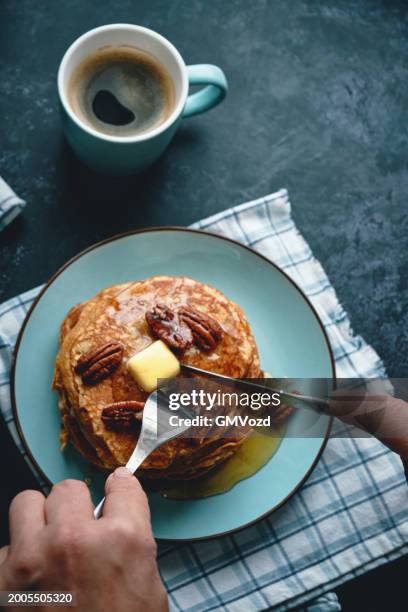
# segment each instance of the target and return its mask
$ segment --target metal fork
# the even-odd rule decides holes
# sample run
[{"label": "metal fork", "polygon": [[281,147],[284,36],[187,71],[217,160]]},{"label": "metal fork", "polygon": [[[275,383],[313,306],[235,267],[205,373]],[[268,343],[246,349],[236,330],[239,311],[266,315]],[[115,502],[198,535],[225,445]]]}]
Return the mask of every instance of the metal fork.
[{"label": "metal fork", "polygon": [[[179,436],[187,430],[190,426],[184,425],[178,427],[172,426],[166,427],[165,425],[168,420],[168,397],[160,389],[151,393],[147,399],[144,407],[141,431],[135,448],[125,467],[134,474],[146,458],[157,448],[166,442]],[[94,518],[97,519],[101,517],[105,500],[105,496],[94,509]],[[182,409],[178,411],[181,417],[191,417],[191,413],[186,409]],[[158,424],[160,424],[160,430],[158,430]]]},{"label": "metal fork", "polygon": [[[159,389],[150,394],[144,408],[142,426],[139,438],[134,450],[126,465],[127,469],[134,474],[146,458],[158,447],[185,432],[190,426],[183,425],[178,427],[170,426],[162,431],[158,431],[157,424],[164,426],[168,418],[168,395]],[[282,399],[289,405],[296,408],[299,406],[311,409],[315,412],[328,414],[328,398],[321,398],[288,392],[282,389],[276,389],[269,386],[245,380],[236,379],[181,363],[182,371],[204,377],[213,379],[225,384],[254,392],[259,391],[271,393],[275,392],[279,393]],[[105,499],[104,497],[94,510],[94,515],[96,519],[101,517]],[[184,417],[191,418],[192,414],[186,407],[177,409],[183,423]]]}]

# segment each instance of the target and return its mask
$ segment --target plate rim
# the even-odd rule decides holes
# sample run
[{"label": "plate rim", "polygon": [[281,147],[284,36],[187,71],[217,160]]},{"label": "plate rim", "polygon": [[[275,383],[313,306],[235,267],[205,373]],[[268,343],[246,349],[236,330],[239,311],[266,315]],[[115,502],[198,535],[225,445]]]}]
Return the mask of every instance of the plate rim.
[{"label": "plate rim", "polygon": [[[55,485],[45,473],[36,460],[25,437],[19,418],[16,397],[16,366],[21,343],[28,323],[35,309],[45,293],[59,276],[69,267],[86,254],[105,245],[130,236],[147,233],[163,231],[194,233],[225,241],[248,251],[269,264],[285,277],[296,290],[306,303],[312,312],[322,332],[328,351],[332,375],[333,387],[336,388],[337,382],[335,361],[333,351],[325,328],[312,302],[294,280],[277,264],[251,247],[227,236],[204,230],[174,225],[176,226],[156,226],[126,231],[101,240],[85,248],[69,259],[53,273],[44,285],[28,310],[18,334],[13,352],[10,373],[10,392],[12,412],[18,436],[25,452],[30,462],[49,488]],[[210,535],[188,538],[173,539],[165,538],[156,538],[158,541],[176,543],[194,542],[203,541],[239,532],[256,524],[283,506],[301,489],[312,473],[320,460],[329,438],[334,418],[330,416],[325,435],[319,449],[312,463],[301,479],[285,497],[271,508],[254,519],[237,527]]]}]

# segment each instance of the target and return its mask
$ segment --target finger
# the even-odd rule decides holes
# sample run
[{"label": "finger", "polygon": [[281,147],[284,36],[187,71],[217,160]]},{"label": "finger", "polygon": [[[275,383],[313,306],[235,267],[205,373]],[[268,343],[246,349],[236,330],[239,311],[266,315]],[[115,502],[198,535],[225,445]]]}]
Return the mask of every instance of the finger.
[{"label": "finger", "polygon": [[329,405],[329,412],[340,419],[344,422],[363,430],[370,434],[378,437],[378,431],[384,416],[384,409],[388,396],[368,394],[362,391],[350,391],[340,390],[333,393]]},{"label": "finger", "polygon": [[370,428],[369,430],[393,451],[401,455],[402,458],[408,459],[408,404],[402,400],[391,396],[387,396],[382,400],[381,416],[376,425],[368,411],[359,420],[363,419],[363,424]]},{"label": "finger", "polygon": [[78,480],[68,479],[57,483],[52,489],[45,502],[45,515],[47,524],[76,524],[85,520],[93,520],[93,505],[88,488],[84,482]]},{"label": "finger", "polygon": [[31,544],[35,544],[38,534],[45,526],[45,520],[44,507],[45,499],[43,494],[35,490],[27,490],[18,494],[13,500],[10,506],[9,513],[10,550],[14,551],[20,548],[29,548]]},{"label": "finger", "polygon": [[404,457],[408,458],[408,403],[388,395],[375,395],[364,393],[358,394],[354,392],[341,391],[334,393],[330,401],[330,413],[346,422],[356,426],[381,440],[385,444],[392,450]]},{"label": "finger", "polygon": [[354,416],[358,410],[366,395],[365,391],[355,390],[351,391],[342,389],[338,389],[331,394],[329,402],[329,413],[333,416],[335,416],[346,422],[353,422]]},{"label": "finger", "polygon": [[138,480],[125,467],[119,467],[108,477],[105,487],[106,498],[103,510],[103,517],[107,519],[111,517],[127,521],[150,524],[150,512],[146,495],[143,490]]}]

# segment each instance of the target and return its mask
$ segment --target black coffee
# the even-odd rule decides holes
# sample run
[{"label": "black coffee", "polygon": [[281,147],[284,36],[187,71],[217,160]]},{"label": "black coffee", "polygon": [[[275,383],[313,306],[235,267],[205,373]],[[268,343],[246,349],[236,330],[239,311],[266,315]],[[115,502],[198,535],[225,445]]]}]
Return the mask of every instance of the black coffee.
[{"label": "black coffee", "polygon": [[165,121],[172,112],[174,105],[174,88],[172,80],[166,69],[151,55],[134,47],[126,46],[108,46],[97,50],[82,61],[74,71],[69,84],[68,95],[72,109],[79,118],[91,127],[104,134],[116,136],[135,136],[153,129]]}]

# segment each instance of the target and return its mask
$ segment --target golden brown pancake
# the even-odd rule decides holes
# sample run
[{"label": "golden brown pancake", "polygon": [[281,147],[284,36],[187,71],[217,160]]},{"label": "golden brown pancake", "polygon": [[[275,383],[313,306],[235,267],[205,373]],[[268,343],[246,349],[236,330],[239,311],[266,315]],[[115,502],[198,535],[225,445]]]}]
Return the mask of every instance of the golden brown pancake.
[{"label": "golden brown pancake", "polygon": [[[183,362],[197,367],[237,378],[262,378],[257,348],[249,325],[241,308],[229,300],[218,290],[197,281],[183,277],[156,276],[145,280],[108,287],[91,299],[71,309],[61,326],[59,352],[56,360],[53,386],[58,392],[62,423],[61,443],[63,448],[68,441],[95,466],[109,470],[126,463],[134,449],[138,435],[137,431],[112,431],[106,428],[101,418],[103,408],[114,402],[129,400],[146,401],[147,394],[139,388],[127,370],[126,363],[131,356],[145,348],[156,339],[146,321],[146,313],[159,303],[174,309],[188,307],[209,315],[223,328],[222,338],[213,351],[205,351],[194,344],[183,353]],[[138,471],[139,476],[151,478],[191,478],[200,475],[228,458],[238,449],[249,433],[249,428],[238,428],[226,436],[220,431],[209,437],[176,439],[164,445],[151,454]],[[86,385],[76,370],[78,359],[91,350],[110,341],[123,343],[124,351],[122,362],[113,373],[96,384]]]}]

